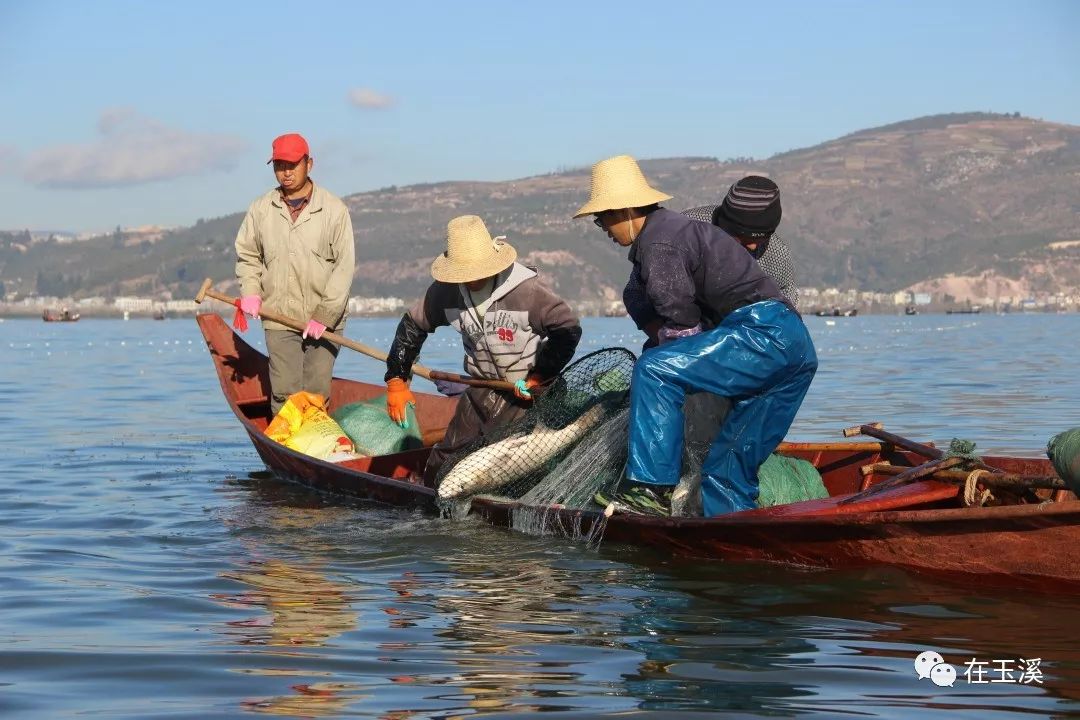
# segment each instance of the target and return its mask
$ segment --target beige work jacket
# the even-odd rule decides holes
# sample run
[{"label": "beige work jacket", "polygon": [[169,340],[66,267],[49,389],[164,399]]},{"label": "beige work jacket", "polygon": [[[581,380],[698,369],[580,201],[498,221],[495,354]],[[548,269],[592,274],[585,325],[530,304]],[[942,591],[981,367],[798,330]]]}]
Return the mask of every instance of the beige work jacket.
[{"label": "beige work jacket", "polygon": [[[277,187],[254,201],[248,210],[235,241],[237,259],[235,271],[243,295],[260,295],[264,308],[306,322],[312,319],[339,333],[344,327],[347,305],[355,267],[354,239],[350,214],[342,200],[315,184],[310,201],[294,222]],[[271,329],[287,329],[278,323],[264,321],[264,327]]]}]

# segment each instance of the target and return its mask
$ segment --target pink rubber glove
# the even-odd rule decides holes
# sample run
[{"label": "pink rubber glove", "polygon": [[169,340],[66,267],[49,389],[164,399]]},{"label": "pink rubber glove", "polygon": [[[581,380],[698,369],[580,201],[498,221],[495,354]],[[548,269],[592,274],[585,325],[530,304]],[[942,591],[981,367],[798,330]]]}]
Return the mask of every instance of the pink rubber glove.
[{"label": "pink rubber glove", "polygon": [[244,313],[254,318],[258,319],[261,308],[261,297],[257,295],[249,295],[240,297],[240,310]]},{"label": "pink rubber glove", "polygon": [[308,321],[307,325],[302,334],[303,339],[311,338],[318,341],[326,330],[326,326],[312,319]]}]

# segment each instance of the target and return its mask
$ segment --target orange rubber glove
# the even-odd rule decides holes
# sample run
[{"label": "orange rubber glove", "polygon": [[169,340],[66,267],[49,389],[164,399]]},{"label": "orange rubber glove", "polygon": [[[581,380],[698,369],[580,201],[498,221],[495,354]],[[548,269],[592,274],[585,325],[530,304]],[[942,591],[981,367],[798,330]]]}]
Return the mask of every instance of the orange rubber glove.
[{"label": "orange rubber glove", "polygon": [[532,401],[532,390],[543,383],[538,376],[529,375],[524,379],[517,381],[514,386],[514,394],[519,399],[528,401]]},{"label": "orange rubber glove", "polygon": [[415,407],[416,402],[407,382],[400,378],[391,378],[387,383],[387,412],[390,418],[396,422],[399,426],[406,429],[409,427],[406,409],[407,405],[411,404]]}]

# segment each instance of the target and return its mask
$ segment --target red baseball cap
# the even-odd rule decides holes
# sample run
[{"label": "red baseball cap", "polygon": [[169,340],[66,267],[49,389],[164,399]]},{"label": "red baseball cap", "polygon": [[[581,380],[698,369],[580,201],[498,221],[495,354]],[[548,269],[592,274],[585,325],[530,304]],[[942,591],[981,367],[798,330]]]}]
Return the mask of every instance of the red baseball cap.
[{"label": "red baseball cap", "polygon": [[268,163],[278,160],[292,163],[298,161],[305,156],[310,154],[307,141],[300,135],[296,133],[290,133],[277,137],[272,144],[272,156]]}]

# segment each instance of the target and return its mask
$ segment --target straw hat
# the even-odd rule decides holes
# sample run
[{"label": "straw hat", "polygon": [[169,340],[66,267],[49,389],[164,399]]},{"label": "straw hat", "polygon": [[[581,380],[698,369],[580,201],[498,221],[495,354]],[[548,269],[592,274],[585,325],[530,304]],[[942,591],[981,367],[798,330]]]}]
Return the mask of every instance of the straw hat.
[{"label": "straw hat", "polygon": [[433,261],[430,272],[435,280],[448,283],[461,283],[484,279],[497,274],[510,266],[517,258],[516,250],[500,237],[493,239],[481,218],[472,214],[451,219],[447,227],[447,250]]},{"label": "straw hat", "polygon": [[573,217],[577,218],[609,210],[649,206],[669,199],[673,197],[651,187],[633,157],[626,155],[620,155],[600,161],[592,167],[591,196],[589,200]]}]

